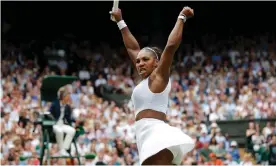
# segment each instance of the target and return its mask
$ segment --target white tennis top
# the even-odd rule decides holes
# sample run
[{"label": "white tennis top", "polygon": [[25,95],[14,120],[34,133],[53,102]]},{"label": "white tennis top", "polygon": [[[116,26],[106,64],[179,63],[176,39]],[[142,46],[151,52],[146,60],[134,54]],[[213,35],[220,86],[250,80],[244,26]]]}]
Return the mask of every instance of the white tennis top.
[{"label": "white tennis top", "polygon": [[168,82],[167,86],[163,92],[159,93],[153,93],[149,88],[148,82],[149,78],[149,77],[139,83],[134,89],[132,94],[131,99],[133,103],[135,111],[135,116],[140,112],[144,110],[149,109],[165,113],[165,115],[168,109],[169,95],[169,93],[171,89],[171,81]]}]

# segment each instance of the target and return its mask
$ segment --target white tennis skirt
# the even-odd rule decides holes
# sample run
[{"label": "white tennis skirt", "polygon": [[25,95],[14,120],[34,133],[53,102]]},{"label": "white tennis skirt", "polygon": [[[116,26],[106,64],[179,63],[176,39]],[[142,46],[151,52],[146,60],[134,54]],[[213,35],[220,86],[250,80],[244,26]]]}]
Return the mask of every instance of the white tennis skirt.
[{"label": "white tennis skirt", "polygon": [[156,154],[164,149],[169,149],[173,154],[174,158],[171,164],[180,164],[185,154],[189,152],[193,149],[195,144],[191,137],[182,132],[179,128],[173,127],[169,125],[163,121],[157,119],[149,118],[144,118],[135,122],[136,136],[136,141],[139,154],[139,161],[140,165],[148,158]]}]

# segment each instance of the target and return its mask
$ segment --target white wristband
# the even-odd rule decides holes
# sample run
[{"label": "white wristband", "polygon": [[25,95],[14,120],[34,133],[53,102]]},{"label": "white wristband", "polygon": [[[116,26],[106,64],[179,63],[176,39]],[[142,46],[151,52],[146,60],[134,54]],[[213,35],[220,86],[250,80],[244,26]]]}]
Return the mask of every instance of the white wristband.
[{"label": "white wristband", "polygon": [[185,23],[187,19],[185,15],[181,15],[177,17],[180,19],[182,19],[184,23]]},{"label": "white wristband", "polygon": [[125,20],[122,20],[117,23],[117,24],[120,30],[126,27],[127,26],[125,22],[123,21]]}]

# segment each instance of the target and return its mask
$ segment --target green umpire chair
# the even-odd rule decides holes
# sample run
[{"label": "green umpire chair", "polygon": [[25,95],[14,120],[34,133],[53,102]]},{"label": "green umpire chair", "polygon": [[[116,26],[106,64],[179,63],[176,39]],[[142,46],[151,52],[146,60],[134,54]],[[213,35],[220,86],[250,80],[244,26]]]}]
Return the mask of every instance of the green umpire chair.
[{"label": "green umpire chair", "polygon": [[[94,154],[87,154],[83,156],[79,156],[78,149],[76,143],[78,136],[79,136],[85,133],[84,132],[83,126],[78,126],[76,129],[76,133],[74,138],[73,139],[72,143],[74,144],[76,151],[76,156],[72,156],[70,152],[70,157],[62,156],[52,156],[51,157],[49,144],[52,143],[56,143],[55,135],[53,131],[53,125],[57,123],[56,122],[51,114],[46,112],[36,112],[35,117],[36,120],[34,122],[35,128],[37,125],[41,125],[42,129],[42,133],[41,140],[42,145],[40,148],[40,155],[39,159],[40,161],[40,165],[44,165],[44,161],[43,161],[45,154],[45,149],[46,151],[46,163],[47,165],[51,165],[51,159],[58,158],[69,158],[72,160],[73,158],[77,158],[79,166],[81,163],[80,158],[83,157],[86,159],[93,159],[97,156]],[[60,88],[77,80],[77,77],[67,76],[47,76],[43,79],[42,83],[41,92],[41,104],[43,101],[47,102],[51,102],[57,99],[57,93]],[[20,161],[23,161],[30,158],[34,158],[35,157],[30,157],[20,156]]]},{"label": "green umpire chair", "polygon": [[[69,157],[63,156],[51,156],[50,153],[49,144],[52,143],[56,143],[55,135],[53,131],[53,126],[56,122],[50,113],[42,113],[37,120],[36,124],[40,124],[42,127],[42,133],[41,140],[43,144],[42,145],[40,153],[40,165],[43,165],[43,161],[45,153],[45,149],[46,151],[46,157],[47,165],[51,165],[50,160],[54,158],[67,158]],[[46,76],[43,80],[41,90],[41,101],[50,102],[54,101],[57,97],[57,93],[60,88],[68,84],[70,84],[74,81],[77,80],[77,77],[67,76]],[[76,156],[72,156],[70,152],[70,154],[69,158],[73,159],[73,158],[77,158],[79,166],[80,165],[81,165],[80,157],[76,143],[77,137],[82,134],[84,133],[83,128],[77,129],[76,134],[72,142],[74,144],[76,151]]]}]

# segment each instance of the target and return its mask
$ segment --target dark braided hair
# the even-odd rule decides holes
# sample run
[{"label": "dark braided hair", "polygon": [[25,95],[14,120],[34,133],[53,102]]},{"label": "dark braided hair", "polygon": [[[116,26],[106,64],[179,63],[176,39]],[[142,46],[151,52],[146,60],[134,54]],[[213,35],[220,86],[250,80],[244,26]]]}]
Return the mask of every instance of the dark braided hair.
[{"label": "dark braided hair", "polygon": [[155,57],[159,60],[162,54],[162,49],[161,49],[157,47],[145,47],[144,49],[149,51],[153,53]]},{"label": "dark braided hair", "polygon": [[152,49],[157,53],[158,59],[160,59],[162,54],[163,50],[158,47],[149,47]]}]

